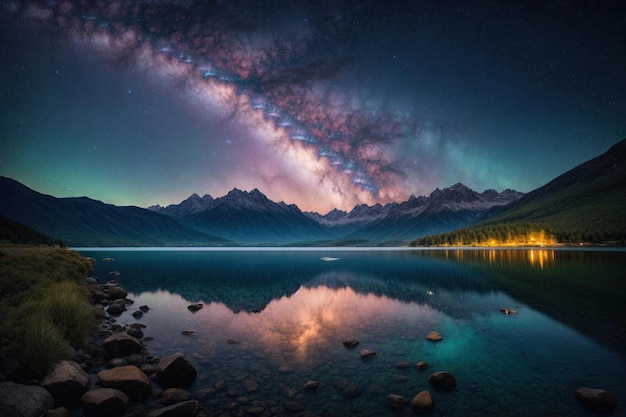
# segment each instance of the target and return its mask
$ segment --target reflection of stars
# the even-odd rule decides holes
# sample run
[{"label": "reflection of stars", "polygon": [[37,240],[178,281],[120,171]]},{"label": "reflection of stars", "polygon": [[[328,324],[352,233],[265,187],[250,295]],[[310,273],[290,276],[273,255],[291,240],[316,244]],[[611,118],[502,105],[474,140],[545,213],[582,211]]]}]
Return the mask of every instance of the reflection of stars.
[{"label": "reflection of stars", "polygon": [[229,139],[226,139],[225,143],[229,145],[233,142]]}]

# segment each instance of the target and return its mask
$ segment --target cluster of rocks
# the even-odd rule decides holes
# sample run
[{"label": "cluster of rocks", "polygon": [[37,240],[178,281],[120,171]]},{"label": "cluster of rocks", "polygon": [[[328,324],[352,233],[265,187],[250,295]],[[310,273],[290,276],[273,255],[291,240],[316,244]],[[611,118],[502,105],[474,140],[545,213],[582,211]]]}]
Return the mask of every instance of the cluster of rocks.
[{"label": "cluster of rocks", "polygon": [[[40,381],[29,381],[38,385],[9,382],[0,382],[0,415],[7,417],[66,417],[71,414],[66,407],[73,408],[80,404],[88,416],[115,416],[124,414],[132,401],[157,400],[147,409],[139,414],[149,417],[192,417],[198,414],[199,405],[184,388],[196,379],[197,371],[183,352],[178,352],[164,358],[156,358],[149,353],[141,342],[144,325],[139,323],[123,326],[117,324],[115,317],[123,312],[133,301],[126,298],[128,293],[113,280],[99,286],[95,278],[89,277],[84,279],[91,292],[97,319],[97,337],[85,348],[72,352],[72,360],[62,361]],[[143,314],[150,310],[146,305],[137,310]]]},{"label": "cluster of rocks", "polygon": [[[410,404],[413,410],[418,413],[430,411],[434,404],[432,394],[429,390],[424,390],[415,395],[410,401],[406,398],[400,395],[392,393],[386,397],[386,403],[389,408],[396,410],[404,408]],[[432,373],[429,377],[428,381],[434,389],[450,391],[455,389],[457,384],[454,375],[446,371],[440,371]],[[346,380],[340,379],[335,384],[344,397],[353,397],[357,396],[361,393],[361,389],[359,385],[355,383],[351,383]],[[375,351],[368,349],[362,349],[358,352],[362,359],[367,360],[374,358],[377,355]],[[441,341],[443,338],[440,333],[432,331],[426,335],[426,339],[435,342]],[[352,349],[359,345],[359,341],[355,339],[348,339],[342,343],[347,349]],[[419,370],[426,370],[430,365],[424,361],[420,361],[415,364],[415,368]],[[411,368],[410,362],[400,362],[396,364],[396,368],[403,369]],[[398,380],[404,381],[406,377],[397,375]]]}]

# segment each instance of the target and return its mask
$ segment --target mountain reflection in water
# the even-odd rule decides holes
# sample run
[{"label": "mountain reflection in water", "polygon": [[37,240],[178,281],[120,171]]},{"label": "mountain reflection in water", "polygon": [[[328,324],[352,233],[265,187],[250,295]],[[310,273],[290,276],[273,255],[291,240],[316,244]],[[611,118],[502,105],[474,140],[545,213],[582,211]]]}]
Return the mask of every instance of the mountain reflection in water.
[{"label": "mountain reflection in water", "polygon": [[[119,323],[141,322],[147,326],[144,334],[155,338],[145,344],[153,355],[164,356],[180,350],[186,352],[200,371],[192,391],[224,380],[227,386],[241,389],[241,380],[255,379],[261,388],[251,397],[283,403],[285,387],[298,390],[312,378],[322,384],[318,393],[307,395],[302,405],[320,415],[395,415],[384,404],[385,395],[395,393],[409,398],[428,387],[427,375],[413,368],[397,368],[398,363],[424,360],[432,365],[432,371],[446,370],[454,373],[460,383],[453,393],[437,394],[435,416],[452,415],[476,416],[525,415],[587,415],[573,397],[573,391],[581,385],[599,387],[618,393],[626,390],[625,284],[621,278],[626,266],[625,251],[574,251],[545,249],[493,250],[409,250],[389,251],[345,250],[299,250],[81,251],[94,258],[115,257],[115,263],[97,262],[96,274],[106,278],[110,270],[121,271],[115,278],[135,302],[118,319]],[[346,398],[340,388],[347,381],[360,387],[356,399]],[[231,399],[218,391],[215,408],[226,410]],[[443,334],[443,341],[434,343],[424,338],[432,329]],[[377,353],[373,360],[360,360],[359,349],[370,349]],[[151,308],[139,321],[130,314],[144,304]],[[361,341],[356,349],[346,349],[341,342],[351,338]],[[202,302],[205,307],[193,314],[187,308],[188,304]],[[329,253],[341,260],[326,263],[319,259]],[[518,314],[504,315],[501,308],[515,309]],[[182,330],[193,330],[192,337],[181,334]]]}]

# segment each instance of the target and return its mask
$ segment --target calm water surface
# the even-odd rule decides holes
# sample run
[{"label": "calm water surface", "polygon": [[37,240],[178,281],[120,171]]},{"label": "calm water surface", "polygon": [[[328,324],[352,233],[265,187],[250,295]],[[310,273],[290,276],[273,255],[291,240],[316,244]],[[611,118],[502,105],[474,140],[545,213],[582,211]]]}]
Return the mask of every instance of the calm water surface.
[{"label": "calm water surface", "polygon": [[[118,320],[119,324],[138,322],[146,324],[145,335],[155,339],[145,343],[154,356],[165,356],[180,350],[186,353],[200,372],[198,379],[189,389],[200,402],[218,410],[228,410],[231,403],[259,400],[279,406],[310,411],[321,416],[351,416],[412,415],[410,407],[393,411],[384,404],[387,395],[393,393],[409,399],[424,389],[432,391],[435,402],[434,416],[591,416],[575,399],[574,390],[582,385],[610,390],[621,404],[613,416],[626,414],[626,279],[626,251],[520,250],[165,250],[79,250],[97,260],[95,273],[102,282],[114,277],[135,302]],[[454,392],[440,392],[429,387],[428,375],[441,369],[455,374],[458,385]],[[131,315],[140,305],[149,305],[150,311],[137,321]],[[441,342],[429,342],[424,336],[433,329],[444,335]],[[361,360],[359,349],[372,349],[378,354],[371,360]],[[357,349],[346,349],[341,342],[352,337],[361,341]],[[317,380],[321,386],[313,392],[303,389],[308,380]],[[431,364],[429,370],[419,371],[413,365],[422,360]],[[248,392],[243,382],[253,380],[259,385],[256,391]],[[206,306],[194,314],[186,306],[199,302]],[[501,308],[515,309],[518,314],[504,315]],[[206,395],[216,384],[225,388]],[[193,336],[181,335],[182,330],[194,330]],[[334,261],[322,261],[324,256],[340,258]],[[115,262],[101,262],[104,257],[113,257]],[[109,276],[110,271],[120,271],[120,276]],[[399,366],[409,361],[409,368]]]}]

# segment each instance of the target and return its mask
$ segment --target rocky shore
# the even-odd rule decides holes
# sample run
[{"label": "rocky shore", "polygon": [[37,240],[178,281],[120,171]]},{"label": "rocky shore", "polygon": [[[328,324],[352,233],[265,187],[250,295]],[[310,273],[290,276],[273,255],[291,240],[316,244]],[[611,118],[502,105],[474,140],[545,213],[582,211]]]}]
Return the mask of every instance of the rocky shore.
[{"label": "rocky shore", "polygon": [[[144,345],[151,338],[143,336],[145,325],[140,323],[120,324],[116,318],[134,302],[127,298],[128,293],[113,280],[100,285],[96,278],[88,277],[83,280],[90,289],[97,320],[97,334],[86,347],[72,352],[71,358],[60,363],[40,381],[33,380],[22,383],[8,381],[0,382],[0,415],[6,417],[80,417],[84,416],[165,417],[290,416],[311,417],[317,415],[306,408],[308,395],[327,385],[310,379],[300,387],[282,387],[283,401],[253,399],[259,388],[259,381],[249,378],[240,381],[242,390],[226,386],[224,381],[216,381],[210,386],[194,386],[198,373],[191,360],[182,352],[174,352],[163,358],[153,356]],[[437,393],[456,389],[457,380],[450,372],[436,371],[427,378],[433,392],[425,389],[409,399],[392,392],[380,398],[390,410],[405,416],[432,411]],[[603,390],[581,387],[574,395],[589,410],[606,412],[615,408],[617,401],[613,395]],[[362,394],[361,384],[344,378],[336,378],[332,384],[339,394],[348,401]],[[416,364],[401,362],[394,365],[398,369],[416,368],[421,373],[430,367],[426,362],[421,361]],[[363,361],[375,360],[376,352],[362,348],[359,353]],[[133,310],[133,318],[138,319],[150,311],[150,306],[141,306]],[[436,344],[444,338],[434,330],[424,337]],[[360,342],[348,338],[343,344],[348,349],[354,349]],[[202,304],[192,304],[187,308],[193,312],[202,308]],[[290,373],[289,369],[280,367],[278,373]],[[238,340],[228,339],[228,343],[237,344]],[[407,378],[397,374],[396,378]]]}]

